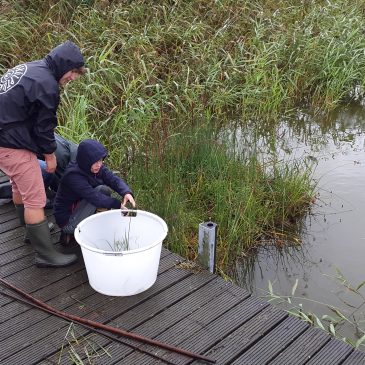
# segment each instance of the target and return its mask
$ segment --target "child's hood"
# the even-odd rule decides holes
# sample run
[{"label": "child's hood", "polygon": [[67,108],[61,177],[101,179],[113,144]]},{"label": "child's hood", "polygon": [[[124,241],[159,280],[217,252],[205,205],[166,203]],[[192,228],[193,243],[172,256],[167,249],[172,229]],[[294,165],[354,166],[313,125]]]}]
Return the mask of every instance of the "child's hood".
[{"label": "child's hood", "polygon": [[106,149],[102,144],[97,141],[89,139],[86,139],[79,144],[76,159],[77,163],[81,170],[87,173],[90,173],[92,165],[96,162],[106,157],[107,153]]}]

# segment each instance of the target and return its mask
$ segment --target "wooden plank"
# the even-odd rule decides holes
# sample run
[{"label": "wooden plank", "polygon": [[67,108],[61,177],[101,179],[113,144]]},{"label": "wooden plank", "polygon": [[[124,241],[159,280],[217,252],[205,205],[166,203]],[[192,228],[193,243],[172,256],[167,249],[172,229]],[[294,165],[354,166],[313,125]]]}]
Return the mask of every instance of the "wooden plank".
[{"label": "wooden plank", "polygon": [[[72,272],[61,278],[60,280],[52,282],[52,284],[36,290],[32,295],[36,298],[45,302],[49,301],[51,299],[58,297],[62,299],[67,291],[74,288],[78,291],[84,291],[83,285],[87,285],[90,291],[90,295],[96,292],[89,286],[86,272],[82,263],[80,261],[79,267],[79,271]],[[163,253],[163,257],[161,260],[159,271],[160,274],[173,266],[173,255],[169,259],[167,254]],[[4,321],[9,320],[18,322],[23,320],[20,318],[14,318],[14,314],[6,318],[6,310],[3,310],[1,314]],[[16,304],[17,308],[19,303],[11,299],[10,298],[7,303]],[[57,306],[61,304],[65,305],[65,303],[52,302],[52,305]],[[12,323],[7,323],[8,333]],[[7,311],[12,310],[10,305],[10,308],[5,308]],[[22,313],[18,308],[18,315]],[[26,326],[26,321],[24,321],[24,325]],[[25,307],[29,310],[28,306]]]},{"label": "wooden plank", "polygon": [[[308,329],[308,324],[293,317],[288,317],[282,322],[267,333],[262,333],[263,336],[246,351],[233,362],[232,365],[245,364],[267,364],[292,343],[305,331]],[[232,361],[228,357],[226,357],[226,361]]]},{"label": "wooden plank", "polygon": [[[0,338],[0,342],[10,335],[12,336],[20,333],[24,330],[43,319],[48,318],[50,315],[44,312],[26,305],[12,301],[9,305],[2,308],[2,319],[3,323],[1,327]],[[67,294],[61,292],[51,298],[47,303],[58,307],[58,309],[64,310],[67,306],[71,306],[77,303],[80,307],[85,296],[94,294],[90,286],[82,283],[82,285],[68,291]],[[75,278],[85,280],[85,275],[79,273]],[[54,285],[56,288],[61,286]]]},{"label": "wooden plank", "polygon": [[[67,295],[76,301],[72,296],[71,290],[75,289],[78,291],[83,291],[83,286],[88,283],[87,275],[85,270],[81,268],[81,270],[65,277],[49,286],[32,293],[32,296],[45,302],[48,302],[52,299],[59,297],[61,298]],[[25,312],[30,311],[31,307],[18,301],[9,298],[7,304],[7,305],[2,308],[0,314],[0,324],[6,321],[10,321],[5,325],[0,327],[0,339],[5,337],[9,332],[12,326],[20,322],[25,327],[30,324],[24,321],[21,315]]]},{"label": "wooden plank", "polygon": [[[53,353],[57,351],[62,343],[68,325],[65,321],[54,323],[54,317],[45,314],[46,318],[38,321],[25,329],[21,332],[7,338],[1,342],[0,353],[0,360],[2,365],[19,364],[24,363],[25,358],[30,363],[41,360]],[[98,293],[93,294],[85,298],[77,298],[82,304],[73,304],[63,309],[78,316],[86,317],[90,319],[105,322],[107,317],[111,320],[121,309],[126,311],[132,308],[140,302],[149,298],[164,290],[185,277],[192,274],[187,271],[168,270],[159,276],[159,279],[154,286],[141,294],[130,297],[108,297]],[[33,340],[24,345],[24,337]],[[64,298],[69,302],[71,297]]]},{"label": "wooden plank", "polygon": [[[227,310],[224,302],[219,303],[223,311],[221,316],[216,318],[208,324],[199,328],[198,330],[186,331],[188,336],[181,341],[180,336],[175,337],[169,340],[174,344],[187,350],[198,353],[202,353],[206,352],[225,337],[231,335],[236,329],[257,315],[270,304],[251,297],[240,302],[235,306]],[[190,360],[189,358],[171,353],[163,357],[177,364],[187,364]],[[175,340],[179,338],[178,342]]]},{"label": "wooden plank", "polygon": [[[8,239],[1,242],[1,238],[0,241],[0,255],[7,254],[11,251],[18,248],[28,246],[28,243],[26,246],[23,240],[25,232],[24,228],[23,227],[19,227],[19,229],[11,231],[13,234],[12,236],[8,236]],[[8,263],[6,260],[1,258],[1,255],[0,257],[0,263]]]},{"label": "wooden plank", "polygon": [[[134,328],[134,331],[145,336],[155,337],[164,332],[166,329],[171,327],[190,315],[194,312],[201,309],[201,308],[222,295],[233,296],[237,296],[235,286],[225,281],[220,277],[211,276],[215,279],[209,282],[197,291],[190,291],[189,295],[183,298],[162,312],[154,316],[144,323],[140,324]],[[242,289],[241,296],[240,295],[241,300],[247,299],[250,296],[248,292]]]},{"label": "wooden plank", "polygon": [[[246,348],[256,342],[257,338],[261,338],[264,333],[287,317],[286,313],[271,306],[264,308],[260,313],[252,318],[232,333],[228,335],[223,335],[224,338],[209,350],[205,349],[205,351],[193,351],[198,353],[203,354],[215,360],[218,365],[230,364],[232,360]],[[141,355],[134,353],[126,359],[125,363],[137,363],[141,365],[145,364],[149,364],[149,357],[145,355]],[[193,361],[189,358],[184,356],[174,355],[173,363],[180,364],[206,364],[206,362],[200,361]],[[191,342],[200,343],[200,338],[191,337]],[[187,348],[187,347],[179,344],[179,347]],[[255,364],[261,364],[259,361]],[[135,360],[139,361],[131,362]]]},{"label": "wooden plank", "polygon": [[316,354],[326,343],[330,341],[330,336],[325,332],[317,328],[310,327],[303,335],[299,336],[297,340],[289,346],[277,357],[270,364],[274,365],[290,364],[294,364],[299,365],[304,364]]},{"label": "wooden plank", "polygon": [[[193,334],[202,330],[219,318],[221,318],[237,306],[242,305],[242,303],[248,304],[252,303],[249,297],[247,299],[247,292],[241,292],[235,288],[231,288],[234,290],[226,291],[187,317],[180,321],[175,325],[169,328],[157,337],[159,340],[169,342],[176,344],[181,343],[189,338]],[[268,305],[263,304],[263,307]],[[234,315],[236,313],[230,313]]]},{"label": "wooden plank", "polygon": [[8,221],[1,224],[0,227],[0,234],[5,233],[3,232],[9,231],[16,228],[20,226],[20,223],[18,219],[15,219]]},{"label": "wooden plank", "polygon": [[365,365],[365,352],[357,350],[354,350],[350,355],[343,363],[342,365]]},{"label": "wooden plank", "polygon": [[[235,294],[235,286],[226,282],[220,277],[215,277],[215,279],[209,282],[197,291],[191,293],[162,312],[154,316],[147,321],[134,328],[133,332],[152,338],[154,338],[166,330],[190,315],[224,293],[227,292],[234,296]],[[118,343],[106,342],[102,342],[103,346],[108,345],[108,350],[110,357],[104,357],[96,360],[95,364],[106,364],[113,363],[120,360],[134,351]],[[147,357],[148,361],[152,360],[150,356],[144,355],[137,351],[138,361],[130,363],[139,363],[142,359]],[[250,295],[242,289],[242,294],[247,293],[242,299],[246,298]],[[133,354],[133,360],[126,359],[126,361],[135,361]],[[144,345],[141,348],[147,349]],[[157,348],[153,348],[154,353]]]},{"label": "wooden plank", "polygon": [[344,342],[333,338],[316,354],[314,356],[306,365],[338,365],[343,364],[343,362],[349,355],[353,351],[353,347],[352,347]]},{"label": "wooden plank", "polygon": [[[354,349],[343,342],[330,337],[327,333],[310,327],[305,323],[266,303],[251,297],[245,290],[229,283],[214,275],[182,268],[184,259],[163,249],[161,256],[157,281],[152,288],[135,296],[127,297],[112,297],[99,294],[90,287],[81,254],[78,263],[65,268],[53,269],[37,269],[34,264],[34,253],[31,246],[23,243],[24,228],[20,226],[12,203],[0,206],[0,276],[19,287],[55,307],[70,313],[118,327],[216,359],[218,365],[256,364],[365,365],[365,353]],[[64,342],[65,335],[70,328],[69,323],[0,294],[0,361],[1,365],[26,364],[53,364],[66,365],[75,363],[67,354],[71,347],[65,346],[63,355],[59,360],[59,352]],[[149,365],[162,363],[154,358],[129,347],[130,339],[123,345],[78,326],[77,335],[81,347],[90,336],[103,348],[108,349],[109,355],[97,356],[92,362],[96,365],[127,364]],[[203,362],[137,343],[139,348],[155,353],[176,364],[203,365]],[[55,243],[59,241],[59,230],[52,236]],[[81,354],[81,358],[87,363],[86,356]],[[48,209],[48,216],[53,213]]]},{"label": "wooden plank", "polygon": [[18,216],[13,206],[13,209],[8,211],[9,212],[4,212],[4,213],[0,215],[0,224],[2,224],[9,221],[14,220],[16,219],[20,227],[20,222],[18,220]]},{"label": "wooden plank", "polygon": [[[17,237],[8,240],[0,243],[0,263],[9,263],[10,261],[5,261],[7,260],[7,256],[11,258],[11,261],[22,258],[20,251],[17,255],[16,252],[13,256],[13,250],[22,248],[24,250],[32,246],[28,243],[25,243],[23,239],[24,237],[25,231],[23,227],[20,227],[17,231]],[[55,243],[59,242],[60,230],[56,227],[51,234],[53,242]],[[14,232],[16,231],[11,231]]]},{"label": "wooden plank", "polygon": [[[215,300],[220,293],[227,292],[225,298],[231,297],[235,297],[235,303],[239,300],[237,296],[241,299],[248,296],[248,293],[241,289],[241,295],[245,292],[245,296],[239,296],[236,292],[236,287],[225,282],[220,278],[215,278],[214,283],[217,285],[215,286],[209,282],[201,288],[204,291],[195,291],[186,296],[181,300],[179,300],[173,305],[149,318],[146,322],[140,321],[138,313],[146,308],[144,304],[134,308],[132,313],[136,313],[134,322],[130,326],[139,326],[135,328],[124,326],[123,316],[120,317],[124,328],[143,335],[151,337],[165,330],[167,326],[171,326],[181,319],[191,314],[194,309],[198,310],[202,308],[203,303],[208,303],[211,299]],[[124,357],[133,351],[129,347],[117,343],[112,343],[108,339],[98,338],[98,343],[108,348],[111,358],[104,356],[101,359],[101,364],[107,364],[111,361],[115,361],[119,358]],[[197,280],[200,278],[189,277],[185,282],[170,289],[174,292],[180,291],[180,287],[190,292],[194,289],[185,283],[187,280]],[[165,303],[160,298],[161,306]],[[94,364],[98,364],[98,359],[96,359]],[[68,363],[66,360],[60,364]],[[189,303],[193,307],[188,307]],[[148,332],[143,330],[148,328]],[[155,313],[155,311],[150,314]]]},{"label": "wooden plank", "polygon": [[0,261],[1,265],[1,270],[0,270],[2,279],[3,278],[7,278],[10,276],[26,270],[29,269],[34,270],[33,265],[34,267],[34,253],[30,253],[30,254],[10,263],[2,264],[2,261]]},{"label": "wooden plank", "polygon": [[[15,211],[14,205],[12,201],[11,201],[4,204],[0,204],[0,210],[0,215],[5,214],[12,211]],[[4,201],[4,199],[0,199],[0,203],[3,201]]]},{"label": "wooden plank", "polygon": [[[113,364],[122,364],[126,365],[128,364],[133,365],[131,364],[139,365],[143,365],[139,362],[140,360],[140,356],[143,355],[145,360],[144,364],[153,365],[161,365],[165,363],[161,361],[150,356],[146,354],[142,354],[137,351],[135,351],[124,360],[117,362],[113,362]],[[101,359],[97,359],[97,361],[94,365],[104,365],[103,360],[103,358],[99,358]]]},{"label": "wooden plank", "polygon": [[[13,208],[13,209],[3,213],[3,214],[0,215],[0,224],[2,224],[9,221],[16,219],[18,219],[18,217],[14,207]],[[20,226],[20,222],[18,220],[18,222]]]},{"label": "wooden plank", "polygon": [[[20,222],[16,219],[15,218],[14,222],[18,222],[18,224],[14,224],[16,227],[11,230],[1,233],[0,238],[0,247],[1,249],[3,243],[20,238],[21,238],[17,244],[21,244],[24,243],[22,238],[23,238],[25,231],[24,227],[20,226]],[[55,220],[53,216],[48,216],[47,213],[47,217],[48,221],[55,223]],[[59,232],[59,229],[57,225],[55,225],[55,228],[53,232],[52,230],[52,234]],[[1,250],[4,252],[5,248]]]},{"label": "wooden plank", "polygon": [[[12,242],[8,243],[10,244],[6,244],[7,248],[8,248],[6,252],[0,254],[0,264],[5,263],[4,267],[9,264],[13,262],[23,258],[26,256],[31,254],[34,255],[34,251],[30,244],[25,245],[24,242],[20,245],[12,247]],[[1,270],[2,274],[5,275],[6,270]],[[19,242],[19,240],[16,241]]]},{"label": "wooden plank", "polygon": [[[54,273],[57,275],[62,271],[64,275],[71,271],[73,267],[78,264],[73,264],[72,266],[64,268],[44,268],[40,269],[34,267],[34,251],[30,244],[23,243],[21,246],[9,252],[0,255],[0,261],[1,267],[0,272],[2,278],[12,277],[15,274],[21,271],[28,269],[30,275],[26,277],[23,275],[17,277],[21,280],[16,280],[15,285],[26,290],[34,291],[33,290],[32,286],[37,285],[37,281],[44,280],[44,276],[39,276],[39,270],[44,274],[50,275]],[[59,240],[59,234],[56,233],[51,235],[53,244],[56,244]],[[54,246],[62,252],[62,248],[58,245]],[[22,284],[22,280],[27,283]],[[45,281],[44,285],[47,285]]]},{"label": "wooden plank", "polygon": [[[292,319],[288,318],[287,313],[272,306],[269,306],[257,315],[245,323],[228,336],[224,338],[209,350],[204,352],[205,355],[216,360],[218,364],[231,364],[233,360],[237,359],[240,355],[252,347],[270,331],[284,321],[290,326]],[[194,361],[192,364],[196,365],[205,364],[203,361]]]},{"label": "wooden plank", "polygon": [[[0,234],[2,234],[5,232],[7,232],[17,228],[20,227],[20,223],[18,219],[14,215],[14,218],[1,223],[0,228]],[[11,213],[5,213],[5,216],[8,217],[8,214],[13,214]],[[50,213],[49,212],[47,213],[46,211],[46,215]]]},{"label": "wooden plank", "polygon": [[[200,275],[190,275],[180,280],[164,290],[152,297],[147,301],[143,301],[128,309],[107,323],[114,327],[122,328],[129,331],[139,324],[143,323],[159,313],[163,313],[166,308],[178,302],[192,292],[196,291],[214,278],[210,275],[205,273]],[[101,339],[98,343],[105,347],[109,345],[110,340],[106,339]],[[176,270],[175,268],[174,273],[180,275],[182,274],[181,270]],[[123,310],[122,306],[118,306],[119,310]],[[98,319],[99,322],[107,322],[102,320]]]},{"label": "wooden plank", "polygon": [[171,306],[184,298],[192,292],[197,290],[205,285],[214,278],[206,272],[201,273],[189,276],[145,302],[142,303],[130,311],[121,316],[114,318],[109,324],[115,327],[120,327],[122,326],[127,329],[131,329],[144,322],[156,315],[162,312]]},{"label": "wooden plank", "polygon": [[[46,301],[55,296],[47,297],[47,291],[52,292],[54,286],[56,294],[57,292],[58,284],[62,281],[64,277],[61,277],[58,282],[57,280],[53,282],[48,286],[36,289],[32,292],[30,291],[29,293],[33,293],[38,299]],[[159,269],[159,273],[160,273],[168,269],[174,263],[164,261],[164,258],[172,254],[168,251],[163,249],[161,253],[161,259]],[[13,300],[3,296],[0,300],[0,306],[12,302]],[[79,272],[75,269],[74,271],[66,273],[65,278],[71,277]],[[81,259],[78,264],[79,264],[79,270],[84,269],[83,261]],[[77,281],[74,282],[75,286],[79,285]],[[28,275],[27,271],[26,273],[21,273],[21,275]],[[62,293],[65,291],[60,289],[59,292]],[[15,282],[11,282],[11,283],[15,285]],[[40,270],[39,273],[42,273],[42,270]],[[27,291],[26,289],[23,290]],[[86,276],[86,271],[85,274]]]},{"label": "wooden plank", "polygon": [[[233,292],[231,291],[223,293],[176,324],[168,328],[162,333],[156,337],[157,340],[181,347],[187,350],[200,353],[208,349],[213,346],[223,338],[232,332],[243,323],[264,309],[268,304],[251,297],[247,298],[239,297],[245,293]],[[161,350],[157,353],[166,359],[175,363],[186,362],[192,359],[188,357],[177,355]],[[149,359],[144,355],[138,355],[139,360],[137,364],[143,364]],[[143,347],[150,351],[155,350],[149,346]]]},{"label": "wooden plank", "polygon": [[9,181],[9,177],[4,174],[3,173],[1,177],[0,175],[0,184],[5,183]]}]

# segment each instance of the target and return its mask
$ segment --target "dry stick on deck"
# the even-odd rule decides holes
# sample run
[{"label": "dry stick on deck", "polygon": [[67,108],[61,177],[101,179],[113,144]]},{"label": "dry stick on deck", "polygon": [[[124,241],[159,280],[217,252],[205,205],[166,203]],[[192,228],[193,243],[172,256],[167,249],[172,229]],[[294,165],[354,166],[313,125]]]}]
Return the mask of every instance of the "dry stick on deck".
[{"label": "dry stick on deck", "polygon": [[191,358],[196,359],[202,360],[211,363],[217,363],[214,359],[195,353],[164,343],[139,335],[132,333],[100,323],[82,318],[65,312],[60,311],[33,297],[15,286],[0,278],[0,283],[13,290],[24,297],[31,301],[35,303],[40,307],[55,315],[65,319],[67,319],[80,324],[85,324],[94,328],[98,328],[103,330],[109,332],[145,343],[150,345],[159,347]]},{"label": "dry stick on deck", "polygon": [[[82,326],[98,334],[106,337],[112,340],[120,343],[124,345],[142,353],[153,357],[169,365],[176,365],[176,363],[172,362],[157,355],[153,353],[143,349],[126,341],[121,340],[120,338],[90,326],[83,323],[78,323],[78,325]],[[25,299],[19,297],[13,294],[7,292],[0,289],[0,293],[13,299],[21,302],[35,308],[39,309],[48,313],[54,315],[54,313],[48,309],[44,308],[37,304]],[[62,318],[64,317],[59,317]]]}]

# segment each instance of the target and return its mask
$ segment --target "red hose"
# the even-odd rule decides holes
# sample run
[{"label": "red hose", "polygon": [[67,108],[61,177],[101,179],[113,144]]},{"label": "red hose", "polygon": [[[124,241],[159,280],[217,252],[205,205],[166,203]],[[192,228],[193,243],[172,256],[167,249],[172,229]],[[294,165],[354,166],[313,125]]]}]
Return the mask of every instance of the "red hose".
[{"label": "red hose", "polygon": [[58,310],[39,300],[35,298],[18,288],[0,278],[0,282],[7,287],[13,290],[29,300],[37,304],[40,308],[52,313],[53,314],[62,318],[70,320],[77,323],[84,324],[90,326],[94,328],[99,328],[105,331],[129,338],[154,346],[156,346],[173,352],[190,357],[190,358],[202,360],[211,363],[217,363],[214,359],[179,348],[173,346],[168,344],[164,343],[136,334],[117,328],[112,327],[104,324],[86,319],[64,312]]},{"label": "red hose", "polygon": [[[98,334],[106,337],[112,340],[120,343],[135,350],[145,354],[153,357],[167,364],[172,365],[176,365],[175,363],[161,357],[153,353],[143,349],[137,346],[133,345],[125,340],[124,341],[117,337],[104,331],[99,330],[95,328],[82,323],[77,324],[92,331]],[[13,299],[30,306],[41,310],[50,314],[55,315],[52,311],[49,310],[27,300],[14,295],[0,289],[0,293]]]}]

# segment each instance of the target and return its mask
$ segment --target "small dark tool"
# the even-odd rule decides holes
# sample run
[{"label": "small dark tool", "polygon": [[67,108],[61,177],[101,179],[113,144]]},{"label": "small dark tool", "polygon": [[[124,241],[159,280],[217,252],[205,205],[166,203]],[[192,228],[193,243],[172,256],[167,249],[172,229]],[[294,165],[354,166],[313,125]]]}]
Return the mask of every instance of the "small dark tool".
[{"label": "small dark tool", "polygon": [[135,210],[124,209],[126,210],[121,210],[121,214],[126,217],[136,217],[137,215],[137,211]]}]

